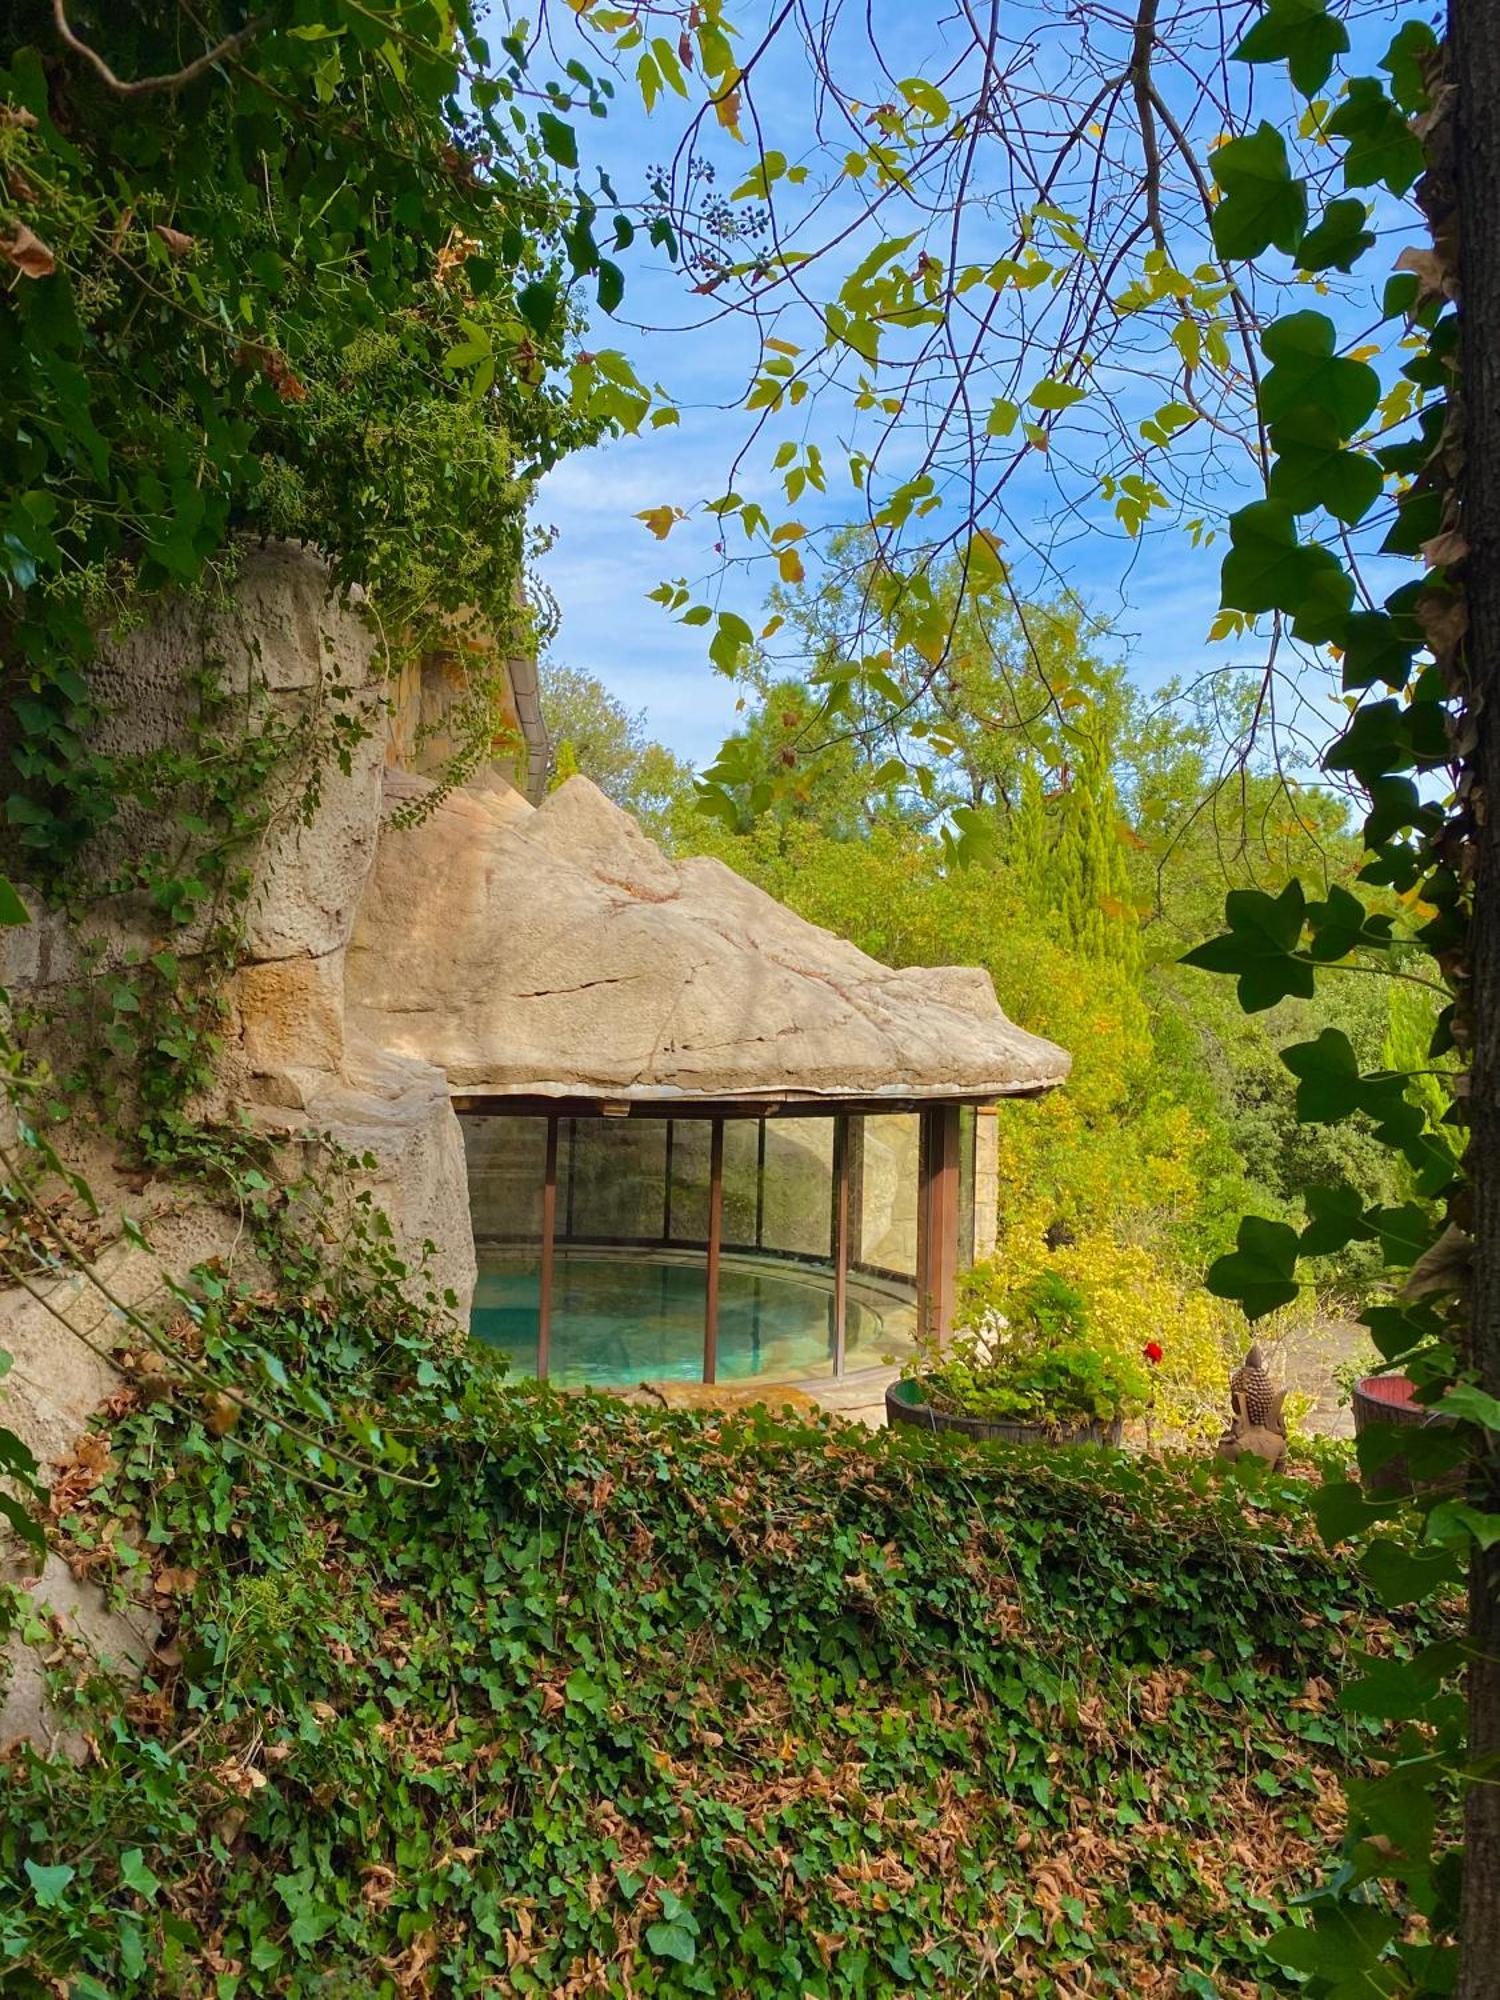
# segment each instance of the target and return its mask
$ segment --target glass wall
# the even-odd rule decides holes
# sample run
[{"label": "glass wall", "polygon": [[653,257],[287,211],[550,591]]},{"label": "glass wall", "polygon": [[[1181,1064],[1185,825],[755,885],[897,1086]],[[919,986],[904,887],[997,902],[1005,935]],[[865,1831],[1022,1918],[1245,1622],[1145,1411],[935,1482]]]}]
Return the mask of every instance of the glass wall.
[{"label": "glass wall", "polygon": [[920,1173],[920,1120],[913,1115],[877,1114],[852,1121],[858,1217],[854,1233],[853,1262],[869,1271],[915,1282],[918,1266],[918,1200]]},{"label": "glass wall", "polygon": [[471,1332],[487,1345],[505,1351],[518,1374],[537,1373],[543,1209],[548,1120],[540,1118],[465,1117],[460,1119],[466,1150],[471,1207],[479,1272],[471,1318]]},{"label": "glass wall", "polygon": [[844,1366],[870,1366],[909,1348],[918,1254],[920,1119],[916,1113],[778,1117],[545,1116],[477,1113],[462,1116],[480,1273],[473,1318],[476,1337],[507,1352],[517,1373],[538,1372],[544,1261],[542,1251],[548,1127],[556,1127],[554,1244],[547,1309],[547,1372],[556,1380],[609,1384],[704,1377],[714,1128],[722,1132],[721,1265],[714,1322],[718,1378],[764,1376],[787,1381],[833,1373],[838,1351],[835,1302],[837,1162],[840,1126],[848,1162]]}]

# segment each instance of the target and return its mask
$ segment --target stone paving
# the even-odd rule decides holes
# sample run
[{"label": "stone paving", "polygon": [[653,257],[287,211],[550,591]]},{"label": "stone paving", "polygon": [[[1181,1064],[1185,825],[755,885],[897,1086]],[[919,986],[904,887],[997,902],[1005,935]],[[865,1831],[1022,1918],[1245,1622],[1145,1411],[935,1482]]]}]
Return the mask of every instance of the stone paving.
[{"label": "stone paving", "polygon": [[1361,1374],[1370,1373],[1379,1363],[1367,1329],[1349,1320],[1321,1316],[1293,1329],[1283,1341],[1266,1343],[1267,1364],[1275,1382],[1313,1398],[1312,1406],[1300,1419],[1301,1429],[1318,1436],[1353,1438],[1353,1414],[1348,1392],[1338,1375],[1352,1366]]}]

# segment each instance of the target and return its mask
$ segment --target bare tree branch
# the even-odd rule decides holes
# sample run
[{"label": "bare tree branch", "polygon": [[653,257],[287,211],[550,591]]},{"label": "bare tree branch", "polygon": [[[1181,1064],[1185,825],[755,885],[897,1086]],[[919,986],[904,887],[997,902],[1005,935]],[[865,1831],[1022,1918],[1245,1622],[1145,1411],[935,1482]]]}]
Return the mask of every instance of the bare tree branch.
[{"label": "bare tree branch", "polygon": [[173,91],[183,88],[243,47],[267,25],[269,17],[261,14],[178,71],[132,80],[121,79],[100,54],[77,35],[67,19],[64,0],[53,0],[54,21],[60,38],[66,46],[85,59],[110,90],[120,96],[131,97],[162,91]]}]

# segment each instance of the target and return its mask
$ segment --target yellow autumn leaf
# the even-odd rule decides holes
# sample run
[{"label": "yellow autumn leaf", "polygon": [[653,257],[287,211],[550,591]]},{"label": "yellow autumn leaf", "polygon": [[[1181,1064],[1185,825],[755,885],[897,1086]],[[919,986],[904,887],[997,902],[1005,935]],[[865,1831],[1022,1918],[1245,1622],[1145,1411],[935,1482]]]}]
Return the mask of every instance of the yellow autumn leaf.
[{"label": "yellow autumn leaf", "polygon": [[773,532],[771,538],[773,543],[794,541],[805,537],[807,531],[801,522],[792,521],[781,524]]},{"label": "yellow autumn leaf", "polygon": [[805,580],[805,567],[796,549],[789,547],[781,550],[778,557],[778,565],[781,581],[792,584],[798,584]]},{"label": "yellow autumn leaf", "polygon": [[909,641],[922,658],[932,665],[941,664],[947,649],[948,633],[946,623],[934,624],[930,622],[912,630],[909,635]]},{"label": "yellow autumn leaf", "polygon": [[802,351],[800,347],[777,337],[767,337],[764,344],[770,350],[789,357],[797,357]]},{"label": "yellow autumn leaf", "polygon": [[784,625],[784,618],[778,613],[770,619],[762,629],[759,635],[761,640],[766,640],[775,634]]},{"label": "yellow autumn leaf", "polygon": [[999,554],[1001,540],[991,530],[979,529],[971,535],[966,554],[967,586],[972,591],[982,591],[1004,581],[1007,575],[1006,566]]},{"label": "yellow autumn leaf", "polygon": [[725,80],[726,87],[714,98],[715,112],[720,125],[739,138],[740,94],[738,86],[739,71],[735,70]]},{"label": "yellow autumn leaf", "polygon": [[667,505],[639,512],[635,517],[644,522],[656,539],[664,540],[676,522],[686,518],[683,510]]}]

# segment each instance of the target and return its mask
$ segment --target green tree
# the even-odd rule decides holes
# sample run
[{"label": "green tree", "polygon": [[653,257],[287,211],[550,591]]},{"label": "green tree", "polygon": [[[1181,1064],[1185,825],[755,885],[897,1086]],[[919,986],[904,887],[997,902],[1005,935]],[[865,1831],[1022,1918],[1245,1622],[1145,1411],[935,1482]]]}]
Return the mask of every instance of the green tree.
[{"label": "green tree", "polygon": [[[699,0],[682,12],[704,91],[661,197],[717,314],[741,309],[761,337],[745,404],[781,490],[773,507],[737,456],[734,492],[709,503],[719,525],[742,528],[752,562],[809,539],[795,509],[828,475],[808,409],[822,393],[858,415],[839,430],[879,551],[869,602],[937,674],[954,630],[935,577],[955,557],[977,605],[1023,601],[1010,562],[1063,574],[1078,525],[1107,511],[1128,541],[1174,523],[1197,539],[1227,529],[1215,638],[1255,639],[1261,661],[1248,729],[1260,735],[1336,672],[1351,720],[1314,754],[1365,810],[1358,886],[1324,879],[1234,893],[1196,964],[1235,975],[1247,1011],[1316,998],[1377,965],[1443,997],[1434,1051],[1473,1060],[1458,1095],[1471,1132],[1462,1175],[1402,1077],[1361,1070],[1351,1037],[1332,1024],[1284,1052],[1304,1124],[1368,1119],[1417,1176],[1423,1199],[1391,1216],[1344,1186],[1309,1200],[1305,1230],[1251,1216],[1209,1281],[1257,1314],[1296,1296],[1298,1255],[1374,1240],[1394,1269],[1430,1249],[1428,1293],[1373,1322],[1383,1351],[1458,1428],[1468,1512],[1424,1509],[1427,1594],[1463,1573],[1470,1603],[1466,1738],[1456,1729],[1441,1654],[1401,1680],[1400,1709],[1432,1730],[1430,1762],[1352,1800],[1350,1865],[1316,1916],[1272,1945],[1317,1996],[1369,1989],[1491,2000],[1500,1952],[1500,1076],[1500,712],[1500,233],[1500,11],[1456,0],[1446,44],[1414,13],[1378,53],[1375,9],[1269,0],[1256,12],[1149,0],[1123,12],[1083,0],[1040,56],[1032,17],[962,9],[930,75],[895,75],[872,8],[864,36],[828,11],[780,9],[735,51],[732,0]],[[769,205],[770,243],[713,248],[715,212],[693,175],[697,140],[716,125],[756,143],[731,199]],[[869,111],[810,149],[763,88],[777,43],[815,102]],[[884,666],[861,651],[827,684],[830,715],[857,705]],[[1463,1853],[1438,1829],[1437,1769],[1464,1800]],[[1425,571],[1381,600],[1375,557],[1423,557]],[[1417,1909],[1433,1944],[1378,1907],[1375,1881]],[[637,20],[598,2],[583,17],[632,46]],[[1324,1527],[1370,1522],[1355,1496],[1327,1502]],[[1393,279],[1383,233],[1424,233]],[[661,599],[695,623],[714,616],[686,585]],[[1055,497],[1040,520],[1027,461]],[[1472,1246],[1472,1282],[1452,1241]]]},{"label": "green tree", "polygon": [[645,711],[630,712],[593,674],[550,660],[543,660],[540,671],[543,713],[554,748],[553,785],[578,771],[657,834],[667,831],[676,808],[691,794],[692,768],[650,735]]},{"label": "green tree", "polygon": [[[155,592],[209,587],[231,569],[239,537],[271,533],[309,540],[328,556],[339,587],[360,591],[393,652],[430,622],[475,613],[500,638],[516,634],[530,481],[567,450],[642,416],[647,403],[618,353],[578,353],[576,285],[609,301],[620,273],[594,242],[595,205],[573,183],[574,133],[554,111],[527,112],[526,47],[512,37],[492,51],[467,4],[435,10],[423,0],[275,0],[249,17],[235,4],[56,5],[20,0],[0,22],[0,265],[8,279],[0,314],[0,641],[8,677],[4,710],[8,844],[32,876],[54,874],[115,811],[119,773],[90,748],[97,705],[88,670],[100,630],[143,613]],[[472,746],[487,743],[495,714],[481,701],[473,711]]]},{"label": "green tree", "polygon": [[1076,755],[1058,805],[1056,839],[1049,852],[1042,879],[1061,915],[1069,935],[1083,952],[1097,958],[1113,958],[1131,967],[1140,961],[1139,922],[1133,902],[1122,834],[1121,812],[1106,746],[1098,725],[1082,725],[1071,732]]}]

